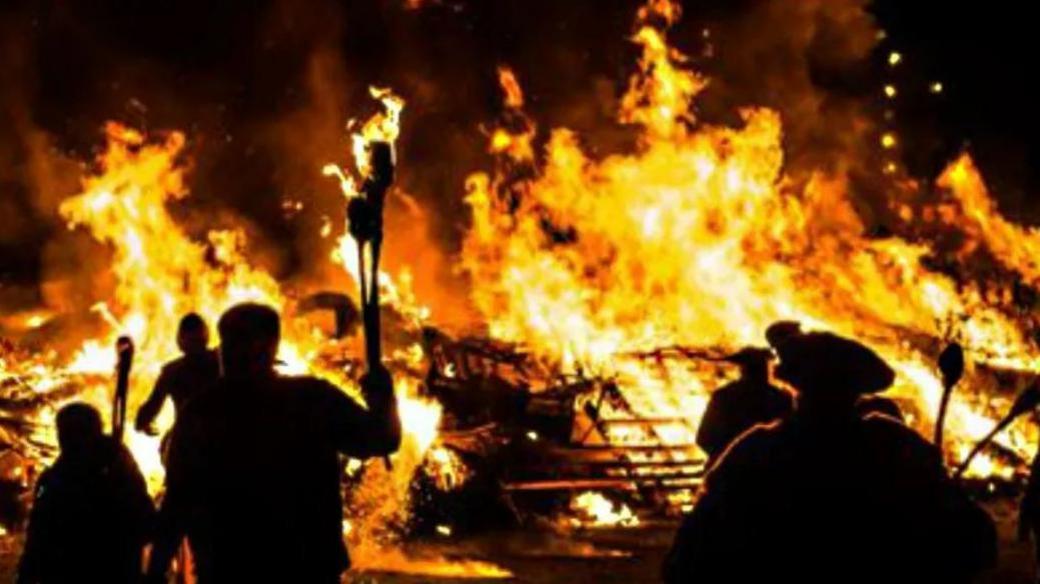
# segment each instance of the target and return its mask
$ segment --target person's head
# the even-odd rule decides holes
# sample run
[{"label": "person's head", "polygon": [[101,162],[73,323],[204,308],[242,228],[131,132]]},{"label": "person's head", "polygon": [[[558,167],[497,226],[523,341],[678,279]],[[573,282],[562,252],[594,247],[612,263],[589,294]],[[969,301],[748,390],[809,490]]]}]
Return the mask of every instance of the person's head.
[{"label": "person's head", "polygon": [[178,327],[177,338],[177,344],[181,351],[186,355],[190,355],[202,353],[208,349],[209,341],[209,333],[208,328],[203,318],[196,313],[189,313],[181,319]]},{"label": "person's head", "polygon": [[100,414],[94,407],[82,402],[74,402],[61,408],[56,417],[56,423],[59,447],[63,456],[74,459],[81,459],[93,452],[104,436],[102,420]]},{"label": "person's head", "polygon": [[769,371],[769,364],[773,356],[771,350],[751,347],[741,350],[725,358],[725,360],[735,364],[740,368],[741,377],[745,379],[764,380],[768,379]]},{"label": "person's head", "polygon": [[280,339],[280,321],[278,313],[270,307],[254,303],[244,303],[232,307],[221,316],[218,327],[221,342],[220,349],[223,374],[228,377],[260,377],[272,374]]},{"label": "person's head", "polygon": [[776,370],[776,376],[793,386],[797,393],[799,409],[805,412],[828,414],[833,413],[853,413],[858,397],[880,392],[888,388],[894,381],[894,372],[875,352],[858,342],[829,333],[816,332],[803,334],[799,332],[784,339],[777,350],[781,362]]},{"label": "person's head", "polygon": [[779,321],[770,325],[765,332],[765,337],[768,343],[775,351],[779,351],[782,345],[789,340],[796,338],[803,334],[801,328],[801,323],[794,321]]}]

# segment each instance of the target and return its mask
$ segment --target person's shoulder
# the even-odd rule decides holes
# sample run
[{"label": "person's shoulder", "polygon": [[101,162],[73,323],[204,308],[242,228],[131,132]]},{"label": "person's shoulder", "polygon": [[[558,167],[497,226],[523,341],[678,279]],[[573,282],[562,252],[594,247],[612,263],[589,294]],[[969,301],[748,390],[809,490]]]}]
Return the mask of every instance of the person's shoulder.
[{"label": "person's shoulder", "polygon": [[744,453],[752,453],[762,449],[770,448],[775,444],[783,440],[786,430],[786,424],[782,421],[778,420],[776,421],[754,425],[743,433],[734,441],[732,450]]},{"label": "person's shoulder", "polygon": [[895,440],[913,443],[930,444],[922,436],[902,422],[885,413],[875,412],[871,412],[864,416],[861,423],[866,430],[874,436]]},{"label": "person's shoulder", "polygon": [[56,462],[55,463],[43,470],[37,478],[34,491],[37,497],[49,488],[57,481],[59,480],[61,473],[60,463]]},{"label": "person's shoulder", "polygon": [[794,394],[788,390],[768,382],[766,385],[766,391],[775,398],[790,404],[793,404],[795,400]]},{"label": "person's shoulder", "polygon": [[868,443],[881,447],[892,449],[898,449],[901,453],[931,458],[939,458],[938,449],[920,434],[902,422],[883,413],[871,413],[862,418],[862,424],[867,434]]},{"label": "person's shoulder", "polygon": [[303,400],[313,401],[318,400],[323,401],[338,398],[345,395],[341,390],[329,381],[316,376],[303,375],[299,376],[283,376],[279,378],[279,387],[290,396]]},{"label": "person's shoulder", "polygon": [[128,447],[121,442],[111,437],[106,437],[101,446],[104,450],[106,463],[106,467],[113,468],[107,465],[114,465],[114,468],[122,469],[133,468],[137,468],[137,464],[136,460]]},{"label": "person's shoulder", "polygon": [[160,371],[161,374],[173,374],[184,368],[188,358],[184,355],[182,355],[163,364]]},{"label": "person's shoulder", "polygon": [[279,382],[284,388],[305,391],[324,391],[337,388],[329,381],[319,377],[310,375],[285,375],[278,378]]},{"label": "person's shoulder", "polygon": [[725,474],[725,469],[729,468],[755,465],[768,460],[776,447],[783,442],[786,431],[786,424],[781,420],[768,423],[755,425],[736,438],[723,453],[718,461],[713,467],[713,475]]}]

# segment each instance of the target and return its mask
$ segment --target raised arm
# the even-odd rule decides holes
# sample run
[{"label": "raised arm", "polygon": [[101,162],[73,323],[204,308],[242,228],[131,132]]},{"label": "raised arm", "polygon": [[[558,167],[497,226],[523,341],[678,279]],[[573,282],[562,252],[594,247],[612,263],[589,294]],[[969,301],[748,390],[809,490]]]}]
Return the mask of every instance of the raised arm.
[{"label": "raised arm", "polygon": [[396,398],[393,391],[392,379],[386,368],[380,368],[366,374],[361,380],[362,391],[368,405],[367,410],[352,400],[341,391],[330,386],[330,412],[332,416],[333,434],[337,449],[346,455],[360,458],[389,455],[399,448],[401,440],[401,427]]}]

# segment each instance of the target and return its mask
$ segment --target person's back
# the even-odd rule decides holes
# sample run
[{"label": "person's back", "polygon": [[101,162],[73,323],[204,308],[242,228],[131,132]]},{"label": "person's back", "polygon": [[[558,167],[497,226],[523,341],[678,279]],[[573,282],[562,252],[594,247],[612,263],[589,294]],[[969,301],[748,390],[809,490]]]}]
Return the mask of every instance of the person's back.
[{"label": "person's back", "polygon": [[702,496],[679,530],[663,571],[668,584],[776,581],[823,582],[964,582],[992,563],[995,552],[995,537],[991,520],[948,478],[936,449],[904,425],[887,416],[874,414],[863,417],[855,409],[855,397],[883,389],[892,383],[892,371],[867,349],[833,335],[807,334],[803,347],[781,355],[785,378],[799,390],[799,406],[789,419],[749,431],[731,446],[708,474]]},{"label": "person's back", "polygon": [[310,581],[305,570],[314,569],[316,574],[338,573],[349,566],[342,540],[342,502],[340,494],[340,452],[361,458],[387,452],[371,441],[362,410],[334,386],[313,378],[272,378],[261,386],[244,389],[224,380],[189,407],[178,424],[170,457],[171,480],[183,480],[200,503],[187,530],[201,575],[212,575],[215,582],[233,581],[255,570],[254,577],[269,578],[279,573],[302,582]]},{"label": "person's back", "polygon": [[[35,498],[18,579],[19,584],[37,584],[79,582],[138,582],[142,573],[142,549],[150,529],[154,511],[142,476],[130,454],[123,446],[100,434],[100,416],[89,410],[86,415],[94,418],[97,431],[89,448],[79,452],[70,452],[66,445],[56,462],[40,476],[35,491]],[[63,409],[66,418],[69,408],[93,410],[81,403]]]},{"label": "person's back", "polygon": [[[763,577],[777,581],[908,582],[955,582],[987,562],[993,544],[989,521],[946,476],[936,450],[911,430],[884,415],[819,428],[796,415],[785,421],[752,430],[733,446],[708,476],[705,494],[672,551],[676,565],[668,582],[751,582]],[[677,543],[685,537],[690,548]]]},{"label": "person's back", "polygon": [[167,466],[167,492],[160,515],[161,531],[149,572],[153,581],[160,581],[181,536],[186,534],[193,552],[200,584],[231,582],[336,582],[349,563],[342,537],[342,501],[340,491],[340,453],[360,458],[388,454],[397,449],[400,437],[396,408],[385,370],[362,379],[369,407],[366,411],[335,386],[311,377],[279,377],[270,368],[277,345],[277,314],[248,304],[242,311],[249,318],[274,319],[272,326],[275,344],[264,348],[257,366],[235,361],[264,343],[263,339],[240,339],[235,326],[252,327],[234,321],[242,315],[232,309],[221,322],[222,350],[228,375],[192,401],[179,418],[173,432]]},{"label": "person's back", "polygon": [[767,350],[748,348],[725,359],[741,365],[741,377],[713,392],[698,428],[696,443],[709,455],[709,465],[738,437],[756,425],[767,423],[786,417],[793,410],[793,398],[790,393],[770,384],[768,364],[772,354]]},{"label": "person's back", "polygon": [[768,423],[785,417],[790,414],[793,407],[793,400],[789,393],[770,384],[767,379],[741,378],[713,392],[698,429],[697,443],[709,456],[710,461],[716,459],[736,438],[756,425]]}]

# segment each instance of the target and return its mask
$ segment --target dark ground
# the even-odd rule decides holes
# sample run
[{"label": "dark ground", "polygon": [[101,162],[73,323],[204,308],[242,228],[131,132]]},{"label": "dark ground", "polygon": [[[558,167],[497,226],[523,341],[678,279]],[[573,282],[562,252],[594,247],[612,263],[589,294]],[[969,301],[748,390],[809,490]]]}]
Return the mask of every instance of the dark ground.
[{"label": "dark ground", "polygon": [[[659,567],[670,539],[672,526],[659,525],[643,529],[625,530],[599,530],[567,535],[528,531],[488,534],[460,541],[418,544],[414,549],[428,553],[437,553],[443,556],[486,560],[511,570],[516,577],[508,581],[534,584],[623,583],[657,583]],[[985,583],[1016,584],[1029,584],[1033,563],[1030,546],[1015,541],[1014,502],[1004,499],[986,505],[997,521],[1001,539],[1000,567],[981,581]],[[496,582],[501,580],[453,579],[370,573],[350,575],[346,581],[352,584],[395,584]],[[0,582],[13,582],[13,569],[20,546],[17,538],[3,537],[0,541]],[[615,552],[625,552],[624,557],[610,557]]]}]

